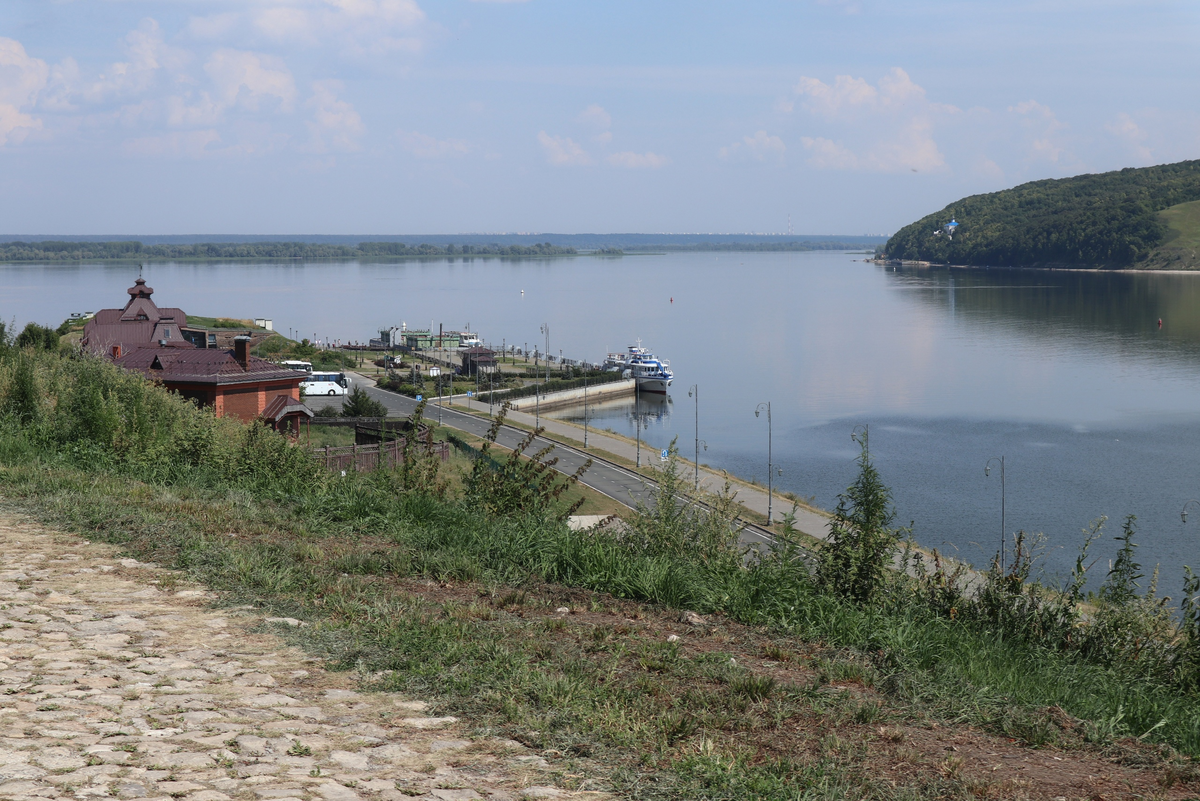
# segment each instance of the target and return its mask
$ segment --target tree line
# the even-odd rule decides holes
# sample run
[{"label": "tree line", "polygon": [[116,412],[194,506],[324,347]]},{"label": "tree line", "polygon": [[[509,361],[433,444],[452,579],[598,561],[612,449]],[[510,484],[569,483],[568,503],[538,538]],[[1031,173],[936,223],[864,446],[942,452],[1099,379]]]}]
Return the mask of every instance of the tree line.
[{"label": "tree line", "polygon": [[555,246],[547,242],[530,245],[437,245],[426,243],[416,245],[394,242],[365,242],[352,246],[290,242],[167,244],[146,245],[139,241],[92,242],[74,241],[45,241],[33,242],[16,241],[0,244],[0,262],[93,261],[149,259],[198,260],[227,259],[352,259],[366,257],[404,258],[467,255],[517,257],[534,257],[576,255],[576,248]]},{"label": "tree line", "polygon": [[[1200,159],[1166,165],[1030,182],[1007,190],[964,198],[899,230],[880,251],[885,258],[978,266],[1005,266],[1120,267],[1135,266],[1164,241],[1168,226],[1157,214],[1168,207],[1200,199]],[[960,223],[952,239],[942,228],[953,219]]]}]

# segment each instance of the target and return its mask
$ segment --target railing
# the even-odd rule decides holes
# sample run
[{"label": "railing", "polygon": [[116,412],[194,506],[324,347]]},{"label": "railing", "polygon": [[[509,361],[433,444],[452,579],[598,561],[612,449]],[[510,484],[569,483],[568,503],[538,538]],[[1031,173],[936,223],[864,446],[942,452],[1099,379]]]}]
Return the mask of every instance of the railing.
[{"label": "railing", "polygon": [[[319,461],[323,461],[326,469],[344,472],[354,470],[359,472],[377,469],[381,466],[394,469],[403,462],[405,439],[396,439],[385,443],[361,445],[331,446],[314,449],[313,456]],[[449,445],[445,442],[434,442],[431,449],[443,463],[449,459]],[[417,447],[423,449],[427,446],[419,442]]]}]

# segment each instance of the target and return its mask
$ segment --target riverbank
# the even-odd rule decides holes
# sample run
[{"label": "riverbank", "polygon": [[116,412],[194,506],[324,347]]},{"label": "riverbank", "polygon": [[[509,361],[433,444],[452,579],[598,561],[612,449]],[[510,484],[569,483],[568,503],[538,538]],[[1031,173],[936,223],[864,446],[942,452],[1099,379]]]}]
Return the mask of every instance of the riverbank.
[{"label": "riverbank", "polygon": [[[369,690],[406,693],[470,724],[463,739],[509,738],[536,752],[564,793],[593,788],[633,796],[650,782],[664,799],[793,798],[797,787],[823,789],[830,797],[925,798],[1022,795],[1039,799],[1133,792],[1181,799],[1194,790],[1191,764],[1164,746],[1199,754],[1197,693],[1145,674],[1145,649],[1135,670],[1065,651],[1006,626],[1025,617],[990,622],[976,601],[963,598],[943,610],[947,585],[891,574],[870,603],[855,603],[783,547],[747,563],[729,539],[728,509],[711,514],[665,501],[629,517],[623,532],[573,531],[557,519],[552,492],[513,507],[504,485],[465,481],[460,495],[426,470],[336,475],[269,433],[208,415],[133,376],[49,354],[26,353],[42,403],[36,425],[0,418],[0,506],[35,516],[40,522],[118,545],[132,558],[184,571],[183,578],[209,585],[225,603],[299,621],[293,641],[336,668],[357,672]],[[134,426],[129,415],[113,417],[115,430],[79,425],[94,412],[71,400],[83,368],[116,385],[107,402],[140,408],[151,424]],[[688,488],[686,471],[668,462],[657,476],[669,499]],[[2,360],[5,398],[14,361]],[[531,485],[521,471],[512,489],[523,494]]]},{"label": "riverbank", "polygon": [[1149,268],[1144,269],[1132,268],[1085,267],[1064,265],[1046,266],[1018,266],[974,265],[939,263],[920,261],[894,260],[873,258],[862,261],[878,265],[932,270],[941,269],[988,270],[1021,270],[1055,272],[1070,272],[1124,274],[1160,274],[1167,275],[1200,274],[1200,265],[1175,269]]}]

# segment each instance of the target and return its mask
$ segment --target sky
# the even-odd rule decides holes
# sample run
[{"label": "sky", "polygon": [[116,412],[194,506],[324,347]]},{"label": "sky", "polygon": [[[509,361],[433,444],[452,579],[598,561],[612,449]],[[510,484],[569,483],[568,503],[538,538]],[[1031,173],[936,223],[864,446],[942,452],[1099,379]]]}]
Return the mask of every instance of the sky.
[{"label": "sky", "polygon": [[173,234],[399,234],[491,232],[788,233],[886,234],[957,199],[1033,180],[1200,158],[1200,3],[1147,0],[958,0],[774,0],[718,3],[705,0],[508,0],[5,0],[0,5],[0,235]]}]

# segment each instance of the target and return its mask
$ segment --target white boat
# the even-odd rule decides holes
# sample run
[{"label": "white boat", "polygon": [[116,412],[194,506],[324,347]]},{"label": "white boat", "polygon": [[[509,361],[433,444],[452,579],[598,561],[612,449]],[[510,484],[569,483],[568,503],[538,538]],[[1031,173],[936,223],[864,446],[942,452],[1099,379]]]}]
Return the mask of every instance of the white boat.
[{"label": "white boat", "polygon": [[624,352],[608,353],[602,368],[607,371],[619,371],[636,380],[638,390],[642,392],[665,395],[674,378],[669,361],[659,359],[646,348],[642,347],[640,338],[636,345],[632,345]]}]

